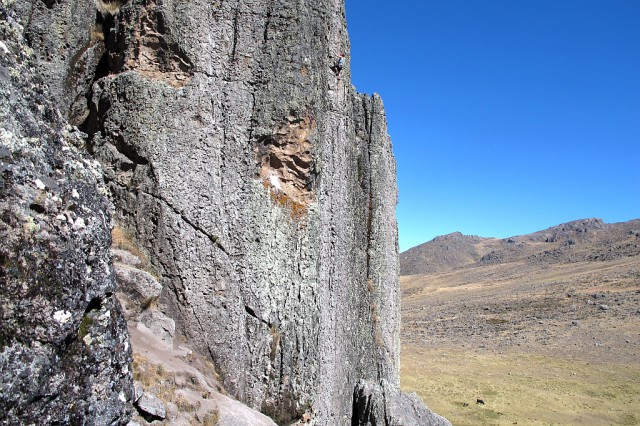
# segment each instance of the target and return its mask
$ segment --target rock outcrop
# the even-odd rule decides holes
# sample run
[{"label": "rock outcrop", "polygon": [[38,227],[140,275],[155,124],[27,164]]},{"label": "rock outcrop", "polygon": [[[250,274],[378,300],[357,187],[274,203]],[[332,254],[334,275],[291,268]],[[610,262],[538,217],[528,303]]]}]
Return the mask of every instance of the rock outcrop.
[{"label": "rock outcrop", "polygon": [[482,256],[479,247],[487,238],[469,235],[464,235],[459,232],[455,232],[445,235],[436,237],[432,240],[409,249],[400,254],[400,271],[401,275],[415,275],[447,271],[466,266],[477,262]]},{"label": "rock outcrop", "polygon": [[402,394],[397,387],[383,379],[379,384],[368,383],[364,380],[360,381],[354,393],[354,415],[357,421],[353,424],[366,425],[382,425],[401,426],[418,425],[451,426],[449,421],[427,409],[416,394]]},{"label": "rock outcrop", "polygon": [[132,381],[129,367],[131,355],[126,327],[119,305],[114,296],[115,284],[109,255],[112,207],[105,196],[106,188],[102,185],[100,165],[82,150],[84,142],[79,133],[67,125],[50,99],[47,87],[39,77],[33,55],[23,39],[23,28],[11,13],[2,7],[0,14],[0,196],[0,424],[119,424],[128,420]]},{"label": "rock outcrop", "polygon": [[338,54],[349,51],[343,0],[191,0],[94,0],[45,0],[13,5],[26,24],[26,34],[41,62],[40,68],[52,86],[60,109],[87,134],[86,148],[101,162],[120,225],[133,233],[162,285],[158,308],[176,321],[176,329],[215,362],[231,395],[283,424],[304,418],[320,425],[351,425],[361,416],[354,412],[353,395],[360,379],[399,387],[399,298],[397,245],[395,165],[381,98],[356,94],[350,83],[349,62],[339,76],[333,64]]}]

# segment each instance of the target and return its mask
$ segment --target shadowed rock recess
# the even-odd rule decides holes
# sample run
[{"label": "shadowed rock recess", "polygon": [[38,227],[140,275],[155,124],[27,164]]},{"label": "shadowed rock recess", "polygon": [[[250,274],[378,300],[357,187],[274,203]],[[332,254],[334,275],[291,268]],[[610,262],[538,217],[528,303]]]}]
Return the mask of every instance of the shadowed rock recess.
[{"label": "shadowed rock recess", "polygon": [[[214,362],[230,395],[283,424],[306,421],[319,425],[447,424],[412,398],[399,392],[399,300],[395,165],[381,98],[354,93],[348,63],[339,79],[331,69],[338,54],[349,51],[343,0],[139,0],[119,1],[60,0],[24,2],[2,1],[17,15],[62,114],[86,134],[85,147],[100,163],[119,225],[131,231],[162,286],[158,308],[176,321],[176,330]],[[403,413],[383,407],[414,407]]]}]

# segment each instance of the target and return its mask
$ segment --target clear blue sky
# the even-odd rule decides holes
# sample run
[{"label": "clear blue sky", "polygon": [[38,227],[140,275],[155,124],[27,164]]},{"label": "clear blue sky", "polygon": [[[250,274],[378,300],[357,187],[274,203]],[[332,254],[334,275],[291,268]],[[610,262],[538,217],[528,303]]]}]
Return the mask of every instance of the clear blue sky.
[{"label": "clear blue sky", "polygon": [[401,251],[449,232],[502,237],[529,233],[571,220],[597,216],[611,223],[640,218],[640,0],[438,0],[412,1],[346,0],[348,29],[351,38],[351,79],[359,92],[382,94],[398,167],[399,203],[397,210]]}]

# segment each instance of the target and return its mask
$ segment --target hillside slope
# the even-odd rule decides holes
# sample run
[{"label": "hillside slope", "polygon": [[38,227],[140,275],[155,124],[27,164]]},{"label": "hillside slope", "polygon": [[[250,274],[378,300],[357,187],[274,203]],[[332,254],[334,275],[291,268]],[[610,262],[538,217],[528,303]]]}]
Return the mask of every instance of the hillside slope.
[{"label": "hillside slope", "polygon": [[479,260],[482,256],[478,250],[480,243],[487,240],[486,238],[464,235],[459,232],[455,232],[450,234],[439,236],[428,242],[412,248],[400,254],[400,267],[401,275],[413,275],[437,272],[441,272],[473,264]]},{"label": "hillside slope", "polygon": [[[439,271],[426,274],[401,276],[402,301],[403,389],[419,392],[438,411],[459,425],[556,424],[638,424],[640,420],[640,369],[637,362],[640,355],[640,220],[607,225],[597,218],[566,223],[532,234],[503,239],[486,239],[472,245],[480,258],[466,266],[446,265]],[[484,405],[475,405],[476,399],[484,400]],[[426,243],[440,250],[440,244]]]}]

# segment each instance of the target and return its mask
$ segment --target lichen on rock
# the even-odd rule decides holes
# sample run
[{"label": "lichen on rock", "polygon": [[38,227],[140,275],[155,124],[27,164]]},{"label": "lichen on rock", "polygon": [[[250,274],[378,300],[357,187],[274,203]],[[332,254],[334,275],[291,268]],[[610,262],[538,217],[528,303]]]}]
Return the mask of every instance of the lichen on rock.
[{"label": "lichen on rock", "polygon": [[128,414],[127,400],[131,395],[130,351],[126,329],[119,304],[113,295],[115,284],[110,264],[110,204],[103,194],[100,165],[83,152],[84,141],[78,131],[67,124],[58,111],[46,86],[40,78],[34,57],[23,37],[23,29],[12,12],[2,7],[0,11],[0,38],[9,50],[0,59],[0,241],[0,424],[115,424],[126,421]]}]

